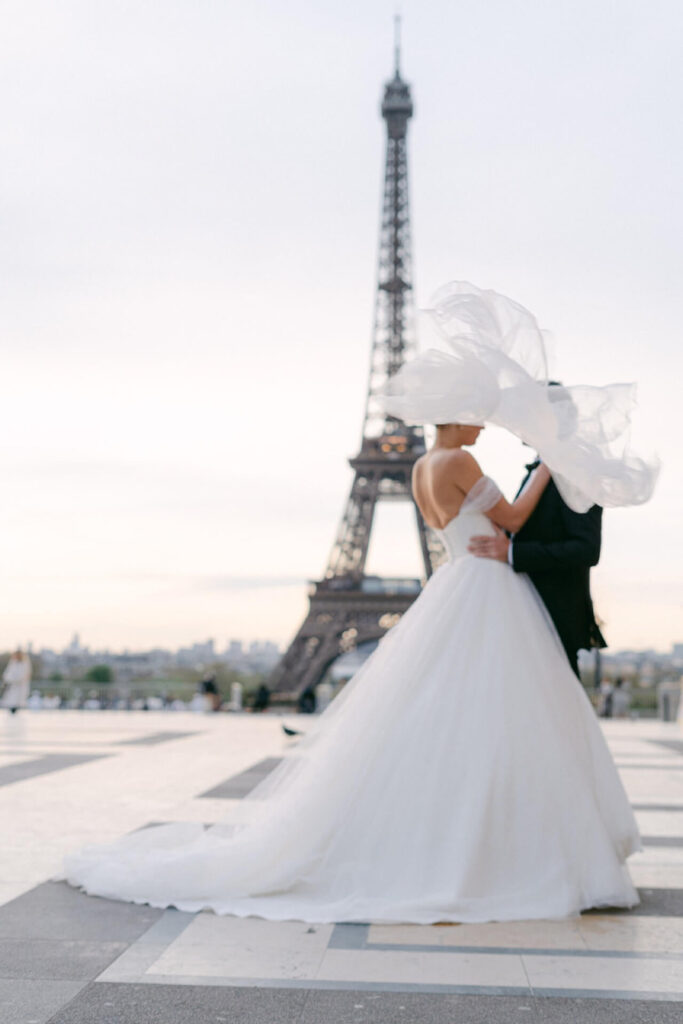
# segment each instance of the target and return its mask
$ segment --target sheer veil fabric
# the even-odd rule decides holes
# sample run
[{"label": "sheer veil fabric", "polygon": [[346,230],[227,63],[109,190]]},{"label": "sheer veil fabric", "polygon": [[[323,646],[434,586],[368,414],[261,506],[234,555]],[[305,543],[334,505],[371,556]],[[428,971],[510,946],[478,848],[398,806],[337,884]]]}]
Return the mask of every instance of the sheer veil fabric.
[{"label": "sheer veil fabric", "polygon": [[457,516],[440,532],[449,556],[400,620],[297,746],[239,807],[240,816],[206,830],[201,824],[174,824],[145,829],[106,845],[87,847],[65,858],[65,878],[89,893],[120,900],[276,920],[413,922],[476,921],[564,917],[591,906],[631,906],[639,901],[624,861],[640,845],[636,823],[593,711],[573,673],[543,606],[530,582],[501,562],[477,559],[466,553],[470,536],[494,531],[485,513],[500,499],[498,487],[485,476],[474,486]]},{"label": "sheer veil fabric", "polygon": [[586,512],[594,503],[606,507],[640,504],[651,498],[659,470],[657,458],[646,458],[631,451],[628,432],[635,403],[635,384],[596,386],[549,387],[544,336],[533,315],[520,304],[491,290],[482,290],[467,282],[454,281],[444,286],[435,294],[429,314],[446,350],[431,348],[405,365],[389,382],[379,400],[387,412],[409,423],[433,423],[494,424],[509,430],[539,452],[567,504],[577,512]]}]

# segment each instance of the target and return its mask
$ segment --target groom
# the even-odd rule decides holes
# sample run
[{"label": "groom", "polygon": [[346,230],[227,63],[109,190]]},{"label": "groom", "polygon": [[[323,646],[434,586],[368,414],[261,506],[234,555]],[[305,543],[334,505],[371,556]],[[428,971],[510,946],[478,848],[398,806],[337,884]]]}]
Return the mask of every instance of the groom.
[{"label": "groom", "polygon": [[[598,563],[600,557],[602,508],[596,505],[583,514],[573,512],[563,500],[554,482],[551,478],[534,511],[520,531],[510,537],[498,528],[495,537],[473,536],[468,549],[474,555],[508,562],[516,572],[527,573],[550,615],[573,670],[578,677],[578,650],[607,646],[595,619],[590,592],[590,568]],[[526,466],[527,474],[518,492],[523,490],[533,471],[540,464],[537,460]]]}]

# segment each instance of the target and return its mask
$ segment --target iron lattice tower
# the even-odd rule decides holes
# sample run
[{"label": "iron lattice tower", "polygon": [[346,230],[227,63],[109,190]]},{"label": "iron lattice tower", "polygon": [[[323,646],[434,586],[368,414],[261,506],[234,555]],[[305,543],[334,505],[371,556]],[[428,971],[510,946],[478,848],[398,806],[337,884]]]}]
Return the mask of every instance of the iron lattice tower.
[{"label": "iron lattice tower", "polygon": [[376,397],[381,388],[417,350],[414,327],[407,155],[407,129],[413,110],[410,88],[400,75],[400,50],[396,40],[394,77],[385,85],[381,113],[386,125],[386,155],[377,283],[368,389],[360,451],[349,461],[355,475],[324,578],[311,585],[309,613],[271,677],[271,689],[296,695],[315,687],[336,657],[366,642],[379,639],[393,625],[421,591],[421,579],[388,579],[364,575],[375,508],[379,500],[407,501],[413,505],[426,578],[444,556],[439,540],[424,522],[411,494],[412,466],[425,451],[423,427],[409,427],[381,410]]}]

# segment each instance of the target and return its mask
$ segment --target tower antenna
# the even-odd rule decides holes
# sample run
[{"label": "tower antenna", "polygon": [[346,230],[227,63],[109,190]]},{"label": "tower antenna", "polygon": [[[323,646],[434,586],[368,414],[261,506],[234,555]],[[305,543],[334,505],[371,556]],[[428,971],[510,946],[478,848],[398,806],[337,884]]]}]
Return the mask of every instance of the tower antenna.
[{"label": "tower antenna", "polygon": [[394,17],[394,43],[395,65],[395,73],[396,77],[400,77],[400,57],[401,35],[401,17],[399,13],[396,13]]}]

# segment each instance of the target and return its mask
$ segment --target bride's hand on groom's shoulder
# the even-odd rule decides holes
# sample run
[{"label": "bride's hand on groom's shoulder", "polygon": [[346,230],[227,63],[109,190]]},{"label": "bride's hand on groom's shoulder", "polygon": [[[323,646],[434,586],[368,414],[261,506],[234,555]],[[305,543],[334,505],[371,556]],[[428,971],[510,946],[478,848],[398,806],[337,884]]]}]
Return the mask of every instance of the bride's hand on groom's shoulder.
[{"label": "bride's hand on groom's shoulder", "polygon": [[492,559],[507,562],[509,549],[510,541],[506,533],[494,524],[495,533],[493,536],[487,535],[476,535],[471,537],[468,546],[468,551],[476,557]]}]

